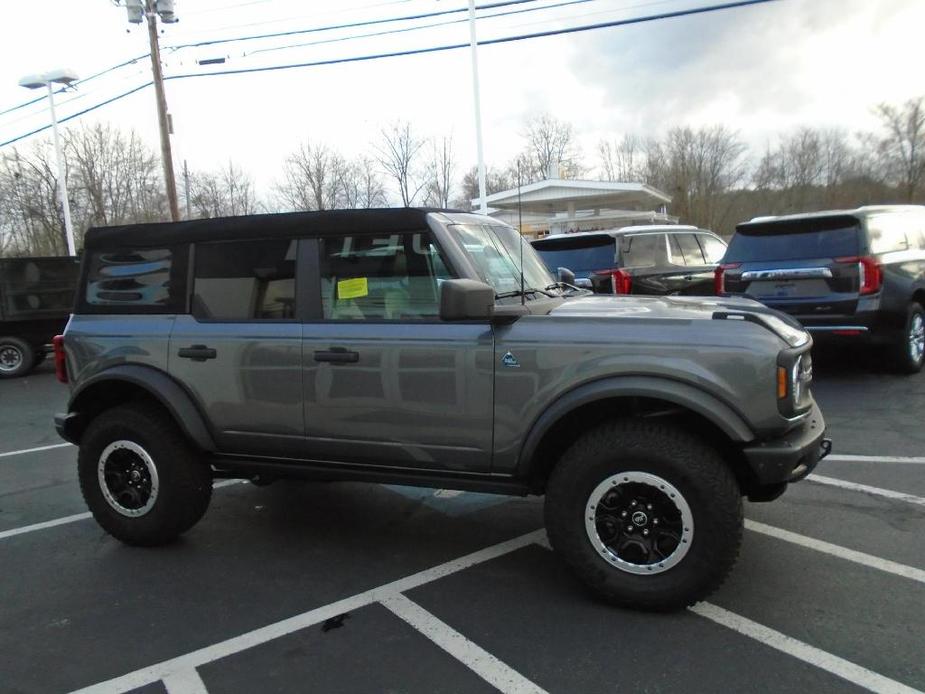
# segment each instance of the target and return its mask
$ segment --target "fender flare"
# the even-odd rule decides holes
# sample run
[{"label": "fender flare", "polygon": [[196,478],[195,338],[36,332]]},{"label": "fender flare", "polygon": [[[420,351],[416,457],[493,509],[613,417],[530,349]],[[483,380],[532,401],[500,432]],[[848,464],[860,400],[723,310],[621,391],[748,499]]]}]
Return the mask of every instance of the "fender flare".
[{"label": "fender flare", "polygon": [[68,412],[80,416],[81,398],[89,389],[102,383],[117,381],[129,383],[146,391],[165,407],[186,436],[201,450],[210,452],[216,450],[215,442],[205,420],[191,397],[178,383],[165,373],[154,368],[140,365],[119,365],[96,374],[85,382],[72,394],[68,406]]},{"label": "fender flare", "polygon": [[695,386],[682,382],[654,376],[617,376],[598,380],[583,384],[562,395],[535,420],[523,444],[517,465],[518,475],[528,476],[531,471],[540,443],[547,432],[563,417],[577,408],[601,400],[614,397],[645,397],[666,401],[696,413],[714,424],[733,442],[744,443],[754,440],[755,435],[743,417],[715,396]]}]

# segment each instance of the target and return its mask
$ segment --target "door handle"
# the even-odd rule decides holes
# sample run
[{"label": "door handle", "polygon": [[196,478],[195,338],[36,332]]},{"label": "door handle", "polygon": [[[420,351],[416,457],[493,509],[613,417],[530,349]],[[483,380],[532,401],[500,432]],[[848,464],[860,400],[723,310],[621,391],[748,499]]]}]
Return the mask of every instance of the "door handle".
[{"label": "door handle", "polygon": [[328,350],[314,351],[314,361],[319,362],[346,363],[355,363],[359,361],[359,356],[358,352],[346,350],[345,348],[333,347]]},{"label": "door handle", "polygon": [[217,357],[217,352],[215,349],[207,347],[206,345],[197,344],[186,348],[180,348],[177,353],[180,358],[187,358],[196,361],[205,361],[209,359],[213,359]]}]

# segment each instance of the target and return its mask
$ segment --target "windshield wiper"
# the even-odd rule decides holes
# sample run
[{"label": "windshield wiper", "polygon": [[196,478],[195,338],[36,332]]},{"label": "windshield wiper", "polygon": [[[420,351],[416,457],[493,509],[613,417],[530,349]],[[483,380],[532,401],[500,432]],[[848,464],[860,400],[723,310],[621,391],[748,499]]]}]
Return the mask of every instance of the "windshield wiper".
[{"label": "windshield wiper", "polygon": [[524,295],[540,293],[548,297],[554,297],[555,295],[549,293],[549,292],[535,288],[530,287],[523,290],[514,290],[496,294],[496,299],[514,297]]}]

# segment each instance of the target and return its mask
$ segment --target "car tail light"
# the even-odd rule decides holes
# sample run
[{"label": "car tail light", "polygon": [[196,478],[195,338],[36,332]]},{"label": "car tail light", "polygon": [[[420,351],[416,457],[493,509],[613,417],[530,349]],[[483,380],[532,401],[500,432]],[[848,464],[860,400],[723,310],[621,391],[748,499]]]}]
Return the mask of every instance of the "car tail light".
[{"label": "car tail light", "polygon": [[606,270],[595,270],[592,274],[603,276],[610,276],[612,281],[613,294],[630,294],[632,289],[632,276],[628,271],[621,269],[608,269]]},{"label": "car tail light", "polygon": [[742,264],[740,263],[729,263],[727,264],[722,264],[717,266],[714,272],[714,286],[715,294],[718,295],[725,293],[725,270],[737,268]]},{"label": "car tail light", "polygon": [[55,369],[57,380],[62,383],[68,383],[68,377],[66,361],[66,357],[64,349],[64,335],[58,335],[53,338],[54,358]]},{"label": "car tail light", "polygon": [[875,293],[880,290],[882,283],[882,269],[876,258],[868,256],[861,257],[855,256],[836,258],[836,262],[845,264],[856,263],[858,267],[859,279],[859,293],[863,295]]}]

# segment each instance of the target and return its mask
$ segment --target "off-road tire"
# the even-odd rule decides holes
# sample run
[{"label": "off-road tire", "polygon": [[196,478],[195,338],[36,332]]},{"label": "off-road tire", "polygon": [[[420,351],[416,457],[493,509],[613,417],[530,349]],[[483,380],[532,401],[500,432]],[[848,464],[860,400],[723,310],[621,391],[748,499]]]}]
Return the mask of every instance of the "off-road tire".
[{"label": "off-road tire", "polygon": [[889,347],[891,362],[897,372],[905,374],[914,374],[921,371],[925,362],[925,355],[915,360],[911,347],[912,332],[916,327],[925,326],[925,311],[920,303],[912,302],[908,308],[901,339]]},{"label": "off-road tire", "polygon": [[[612,604],[644,610],[665,611],[680,609],[704,599],[721,585],[731,570],[738,556],[743,532],[743,507],[740,489],[729,467],[714,448],[694,435],[673,426],[648,419],[628,419],[605,423],[581,436],[563,455],[553,470],[547,485],[545,505],[546,528],[552,547],[596,596]],[[609,563],[593,545],[586,527],[587,508],[592,492],[604,481],[617,474],[632,471],[658,476],[675,487],[685,499],[693,518],[693,532],[689,548],[677,564],[659,573],[644,575],[630,573]]]},{"label": "off-road tire", "polygon": [[[36,366],[36,353],[33,347],[27,342],[15,336],[0,337],[0,357],[3,361],[3,368],[0,368],[0,378],[13,378],[25,376]],[[14,365],[13,359],[17,360]]]},{"label": "off-road tire", "polygon": [[[166,413],[154,404],[138,403],[120,406],[104,411],[90,423],[81,440],[78,458],[78,468],[81,491],[92,514],[101,527],[114,537],[129,545],[154,546],[170,543],[201,519],[209,504],[212,491],[212,473]],[[98,473],[98,466],[102,454],[110,444],[118,441],[127,441],[138,445],[148,453],[156,468],[158,480],[157,495],[150,509],[143,515],[129,518],[116,510],[105,497]]]}]

